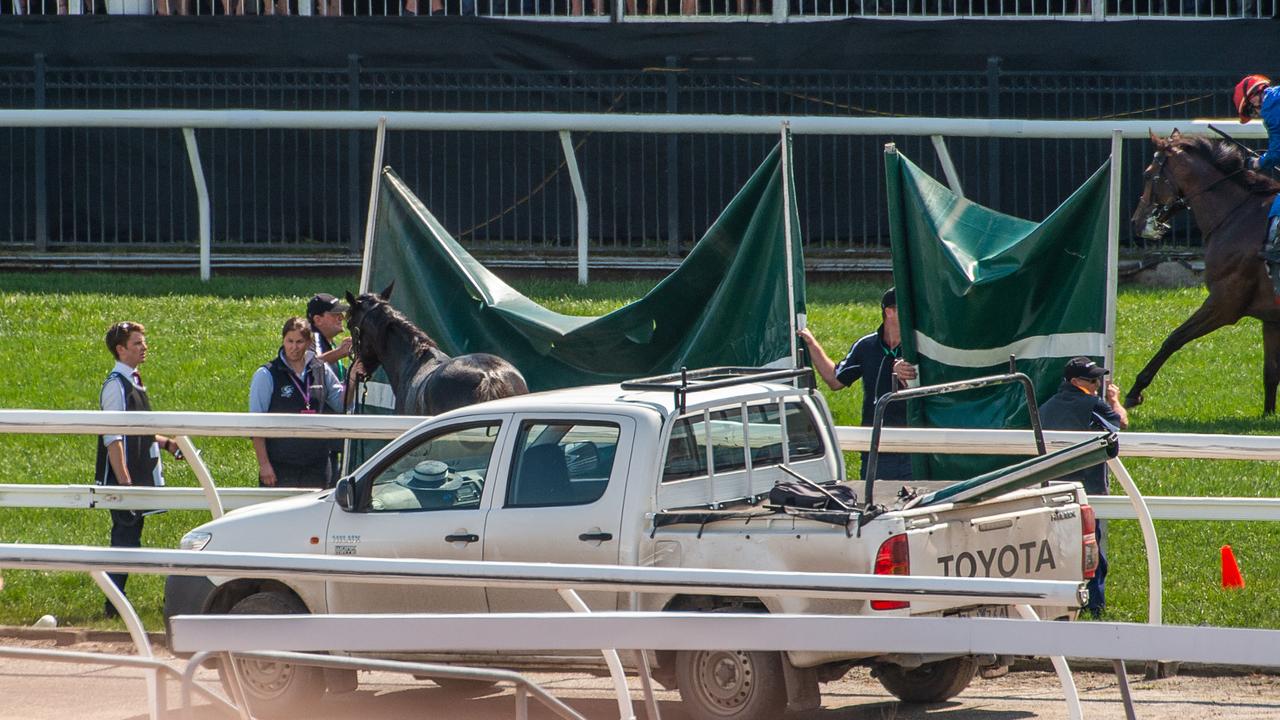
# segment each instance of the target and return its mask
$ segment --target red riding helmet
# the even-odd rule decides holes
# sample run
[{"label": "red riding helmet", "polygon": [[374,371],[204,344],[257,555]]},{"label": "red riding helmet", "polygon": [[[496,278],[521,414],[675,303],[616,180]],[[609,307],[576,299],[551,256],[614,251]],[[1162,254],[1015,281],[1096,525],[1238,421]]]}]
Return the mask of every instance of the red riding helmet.
[{"label": "red riding helmet", "polygon": [[1247,123],[1251,118],[1249,103],[1253,96],[1269,87],[1271,83],[1268,77],[1257,74],[1244,77],[1235,87],[1233,98],[1233,103],[1238,113],[1241,123]]}]

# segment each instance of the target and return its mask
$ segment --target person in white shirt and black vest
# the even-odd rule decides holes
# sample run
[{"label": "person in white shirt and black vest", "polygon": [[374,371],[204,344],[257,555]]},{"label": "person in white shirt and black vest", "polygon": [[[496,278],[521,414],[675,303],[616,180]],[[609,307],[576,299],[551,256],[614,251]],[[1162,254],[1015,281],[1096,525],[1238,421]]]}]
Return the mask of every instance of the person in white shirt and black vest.
[{"label": "person in white shirt and black vest", "polygon": [[[145,435],[137,436],[103,435],[97,447],[95,481],[97,485],[142,486],[164,486],[160,448],[178,456],[178,445],[173,439],[162,435]],[[100,408],[105,411],[151,411],[150,401],[138,368],[147,358],[146,328],[138,322],[117,322],[109,328],[104,340],[117,361],[101,387]],[[111,547],[140,547],[145,515],[140,511],[110,510],[112,522],[110,541]],[[124,573],[109,573],[111,580],[124,593],[128,575]],[[103,608],[108,617],[117,616],[117,610],[108,599]]]},{"label": "person in white shirt and black vest", "polygon": [[[250,390],[250,412],[293,413],[341,413],[343,406],[343,386],[332,369],[319,359],[311,349],[312,338],[307,320],[293,316],[285,322],[282,331],[282,345],[276,358],[258,368],[253,377]],[[259,466],[259,484],[265,487],[331,487],[337,480],[337,453],[341,450],[341,440],[255,437],[253,443]]]}]

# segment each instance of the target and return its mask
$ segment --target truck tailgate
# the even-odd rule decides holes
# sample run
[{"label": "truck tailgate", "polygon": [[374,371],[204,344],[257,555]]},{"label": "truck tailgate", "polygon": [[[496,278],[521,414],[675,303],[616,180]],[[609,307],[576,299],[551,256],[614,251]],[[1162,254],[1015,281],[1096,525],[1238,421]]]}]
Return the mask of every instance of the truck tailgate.
[{"label": "truck tailgate", "polygon": [[[1076,486],[1071,483],[1021,491],[977,504],[946,505],[902,512],[903,526],[908,536],[911,575],[922,576],[979,577],[1082,581],[1083,574],[1082,521]],[[956,606],[943,603],[912,603],[911,614],[934,612]]]}]

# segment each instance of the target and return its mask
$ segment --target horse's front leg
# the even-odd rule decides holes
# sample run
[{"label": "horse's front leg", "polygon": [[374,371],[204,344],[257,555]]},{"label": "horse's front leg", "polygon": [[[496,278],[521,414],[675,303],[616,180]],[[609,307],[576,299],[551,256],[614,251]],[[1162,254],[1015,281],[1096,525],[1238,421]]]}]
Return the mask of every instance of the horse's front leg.
[{"label": "horse's front leg", "polygon": [[1176,352],[1188,343],[1213,331],[1237,321],[1243,315],[1237,309],[1224,307],[1221,300],[1215,304],[1215,296],[1211,294],[1192,316],[1185,321],[1166,338],[1159,350],[1139,373],[1133,385],[1127,393],[1124,403],[1126,407],[1135,407],[1143,402],[1143,392],[1151,383],[1165,362]]},{"label": "horse's front leg", "polygon": [[1280,321],[1262,322],[1263,329],[1264,351],[1264,415],[1274,414],[1276,407],[1277,386],[1280,382]]}]

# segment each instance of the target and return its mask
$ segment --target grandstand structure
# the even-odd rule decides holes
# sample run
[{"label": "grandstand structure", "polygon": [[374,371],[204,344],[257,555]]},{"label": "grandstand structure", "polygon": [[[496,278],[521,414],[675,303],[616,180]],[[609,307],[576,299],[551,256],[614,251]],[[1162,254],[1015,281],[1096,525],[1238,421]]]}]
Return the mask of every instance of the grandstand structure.
[{"label": "grandstand structure", "polygon": [[[353,0],[184,0],[192,17],[157,17],[161,0],[0,0],[0,107],[68,109],[217,109],[718,114],[1119,120],[1228,117],[1230,88],[1243,73],[1268,71],[1280,51],[1273,0],[792,0]],[[176,129],[0,128],[0,265],[25,254],[184,253],[196,246],[199,218],[184,136]],[[239,258],[297,253],[357,256],[363,236],[374,146],[373,133],[352,130],[196,130],[209,195],[214,252]],[[460,242],[481,257],[569,258],[575,249],[576,205],[560,138],[553,133],[489,132],[390,132],[384,157]],[[593,258],[678,258],[701,235],[776,141],[774,136],[580,133],[572,138],[589,207],[587,240]],[[817,263],[888,255],[882,148],[888,142],[940,179],[944,172],[929,138],[801,136],[795,139],[796,193],[806,256]],[[1105,140],[949,138],[947,144],[968,198],[1005,213],[1041,220],[1105,161],[1111,149]],[[1194,227],[1184,221],[1162,245],[1125,237],[1126,255],[1199,253]],[[1130,139],[1121,197],[1136,200],[1145,153]]]}]

